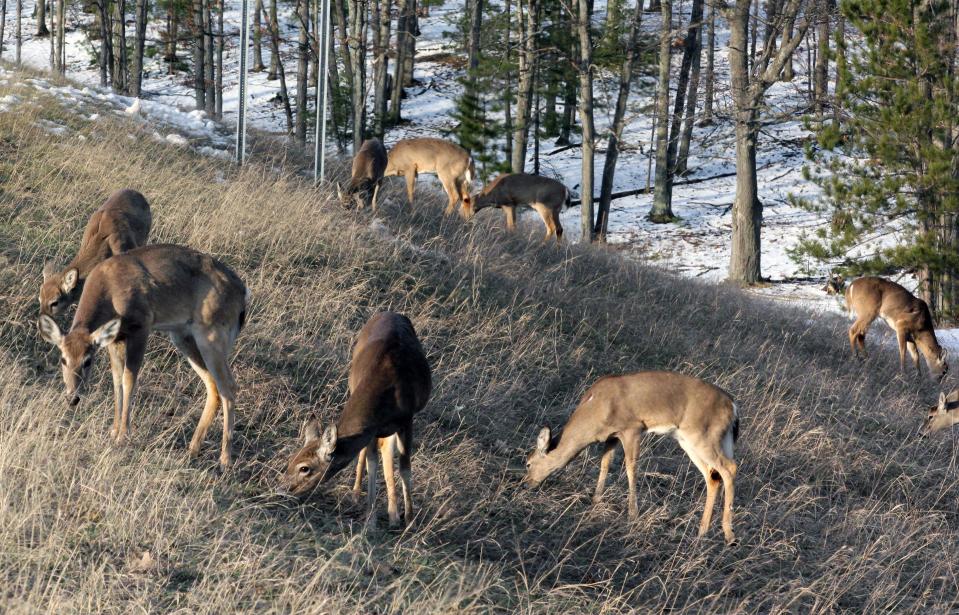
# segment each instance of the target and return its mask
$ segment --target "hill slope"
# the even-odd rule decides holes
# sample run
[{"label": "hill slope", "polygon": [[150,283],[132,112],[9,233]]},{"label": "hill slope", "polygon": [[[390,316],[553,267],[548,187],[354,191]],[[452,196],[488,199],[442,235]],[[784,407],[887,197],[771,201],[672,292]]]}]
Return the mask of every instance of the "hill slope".
[{"label": "hill slope", "polygon": [[[10,81],[0,91],[30,102],[0,116],[0,414],[0,605],[4,611],[113,612],[185,610],[191,612],[489,612],[749,611],[920,610],[955,607],[959,544],[955,447],[951,437],[919,441],[913,436],[930,389],[898,374],[889,352],[861,364],[848,361],[842,321],[783,309],[727,289],[668,277],[584,246],[541,246],[538,226],[507,236],[498,215],[480,216],[473,226],[443,217],[436,201],[405,207],[393,183],[378,218],[341,209],[281,165],[234,168],[152,138],[150,128],[109,114],[92,121],[52,97]],[[103,356],[89,397],[74,410],[63,403],[55,352],[36,335],[36,295],[43,263],[72,256],[88,213],[118,186],[139,189],[152,201],[155,241],[181,242],[215,254],[236,269],[252,289],[253,306],[234,361],[239,386],[236,470],[222,476],[216,468],[218,429],[212,430],[199,461],[188,462],[185,449],[202,405],[202,385],[168,342],[155,335],[141,379],[130,445],[115,448],[108,441],[112,393]],[[695,538],[704,492],[701,476],[672,441],[650,437],[640,461],[640,522],[627,524],[620,454],[605,505],[588,503],[599,460],[593,450],[535,493],[517,490],[523,462],[541,424],[561,425],[586,386],[599,375],[642,368],[670,368],[705,378],[731,391],[742,409],[735,525],[740,543],[726,548],[717,526],[703,541]],[[406,531],[363,533],[361,509],[350,504],[346,474],[330,492],[302,505],[271,495],[277,475],[306,418],[334,419],[345,398],[348,357],[354,334],[374,311],[386,308],[409,314],[420,333],[434,370],[434,397],[415,423],[414,522]]]}]

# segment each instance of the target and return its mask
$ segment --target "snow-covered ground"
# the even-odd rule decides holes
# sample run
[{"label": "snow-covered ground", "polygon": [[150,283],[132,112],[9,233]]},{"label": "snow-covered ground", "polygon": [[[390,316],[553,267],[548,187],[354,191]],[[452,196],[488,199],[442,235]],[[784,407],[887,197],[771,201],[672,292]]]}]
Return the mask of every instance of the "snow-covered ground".
[{"label": "snow-covered ground", "polygon": [[[650,193],[614,199],[610,216],[609,240],[631,256],[686,276],[718,282],[726,278],[730,247],[731,207],[735,191],[734,137],[729,119],[727,32],[717,30],[715,113],[718,121],[711,126],[695,128],[687,175],[673,189],[673,210],[681,220],[673,224],[652,224],[645,218],[653,200]],[[771,283],[752,292],[821,312],[841,312],[840,304],[821,290],[828,269],[811,262],[800,268],[787,254],[802,234],[825,223],[820,216],[790,205],[789,196],[814,196],[819,188],[802,177],[804,144],[811,136],[801,121],[807,99],[807,53],[804,45],[795,54],[796,77],[792,82],[775,84],[768,92],[758,155],[760,197],[764,203],[762,270]],[[56,86],[42,79],[35,84],[77,101],[89,97],[113,103],[115,110],[155,124],[155,137],[193,148],[201,154],[230,157],[237,101],[239,3],[231,3],[226,13],[224,120],[218,124],[193,108],[191,76],[183,72],[170,76],[160,53],[146,59],[143,101],[120,96],[98,88],[99,74],[91,53],[92,47],[77,24],[90,17],[76,11],[69,14],[67,76],[81,86]],[[456,122],[451,115],[461,89],[457,80],[462,70],[429,58],[456,50],[446,33],[464,10],[464,0],[448,0],[420,20],[421,35],[417,40],[416,87],[408,88],[402,114],[409,123],[388,132],[386,146],[409,135],[447,135]],[[653,82],[647,77],[634,84],[613,191],[624,191],[648,186],[651,163]],[[266,71],[250,74],[250,124],[260,130],[284,133],[285,117],[278,97],[279,81],[268,81]],[[542,143],[541,172],[562,179],[574,193],[579,193],[581,160],[578,149],[553,148],[552,143]],[[284,29],[281,55],[287,68],[288,86],[293,97],[296,35],[291,5],[284,5],[279,20]],[[50,67],[50,39],[27,37],[22,51],[25,64],[38,68]],[[580,209],[567,210],[561,218],[569,241],[579,240]],[[612,99],[614,80],[597,78],[597,103]],[[610,121],[611,110],[597,105],[596,130],[601,137]],[[643,31],[653,35],[660,28],[657,14],[644,15]],[[153,20],[147,39],[158,43],[163,20]],[[8,27],[5,60],[12,56],[12,27]],[[597,155],[595,185],[599,185],[603,153]],[[0,99],[0,111],[14,107],[18,101]],[[35,32],[35,22],[26,18],[23,33]],[[602,19],[605,1],[596,2],[597,20]],[[24,16],[33,14],[33,0],[26,0]],[[186,59],[190,51],[183,42],[177,53]],[[263,44],[264,63],[270,64],[269,45]],[[959,333],[949,337],[959,349]],[[132,20],[126,30],[132,37]],[[915,285],[908,278],[900,282]]]}]

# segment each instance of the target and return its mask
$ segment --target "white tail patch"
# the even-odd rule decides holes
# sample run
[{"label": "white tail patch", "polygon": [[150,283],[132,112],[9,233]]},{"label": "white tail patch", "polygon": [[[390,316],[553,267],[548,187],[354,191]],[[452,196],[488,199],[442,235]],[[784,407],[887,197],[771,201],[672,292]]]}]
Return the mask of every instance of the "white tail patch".
[{"label": "white tail patch", "polygon": [[731,424],[724,436],[722,442],[723,453],[730,459],[734,461],[734,448],[733,429]]},{"label": "white tail patch", "polygon": [[469,164],[464,174],[464,178],[468,186],[472,186],[474,178],[473,179],[472,170],[474,167],[474,163],[472,159],[470,159]]},{"label": "white tail patch", "polygon": [[249,306],[250,302],[251,302],[252,296],[251,290],[250,290],[248,286],[245,290],[244,303],[245,306]]}]

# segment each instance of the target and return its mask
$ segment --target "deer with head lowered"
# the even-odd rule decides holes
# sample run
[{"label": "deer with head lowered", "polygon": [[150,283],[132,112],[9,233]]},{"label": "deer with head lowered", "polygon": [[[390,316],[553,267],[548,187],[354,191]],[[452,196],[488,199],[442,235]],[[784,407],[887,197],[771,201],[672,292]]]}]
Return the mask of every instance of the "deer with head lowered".
[{"label": "deer with head lowered", "polygon": [[494,207],[500,208],[505,212],[507,229],[511,231],[515,229],[517,207],[527,206],[535,210],[541,216],[546,228],[546,238],[555,237],[557,242],[562,238],[563,230],[559,215],[564,206],[569,206],[570,198],[568,189],[559,181],[546,177],[521,173],[501,174],[479,193],[473,196],[470,202],[464,206],[465,219],[471,219],[479,209]]},{"label": "deer with head lowered", "polygon": [[466,150],[456,144],[437,138],[414,138],[399,141],[390,149],[385,176],[405,175],[409,205],[412,205],[417,175],[421,173],[436,173],[448,197],[448,204],[445,214],[452,214],[458,202],[462,201],[467,207],[470,197],[470,187],[475,176],[474,162]]},{"label": "deer with head lowered", "polygon": [[714,505],[721,483],[724,490],[724,507],[722,523],[726,541],[732,543],[735,539],[732,527],[732,506],[737,465],[734,459],[734,445],[738,436],[739,422],[736,404],[725,391],[701,380],[672,372],[647,371],[625,375],[600,378],[584,395],[560,434],[554,435],[548,426],[539,432],[535,451],[528,457],[525,484],[530,487],[538,486],[556,471],[564,467],[591,443],[603,443],[598,482],[593,497],[595,503],[601,501],[612,456],[618,442],[623,447],[629,491],[628,514],[631,521],[638,517],[635,468],[641,435],[648,432],[673,436],[706,480],[706,500],[698,535],[704,535],[710,524]]},{"label": "deer with head lowered", "polygon": [[150,206],[142,194],[133,190],[125,189],[114,192],[92,215],[85,228],[78,253],[62,270],[57,271],[51,262],[44,266],[39,298],[41,313],[50,316],[60,315],[79,299],[86,279],[95,266],[110,257],[144,245],[147,240],[152,222]]},{"label": "deer with head lowered", "polygon": [[865,336],[871,323],[878,317],[883,319],[896,333],[899,349],[900,369],[904,370],[906,351],[910,354],[918,374],[921,375],[920,352],[924,357],[931,373],[940,382],[948,371],[946,352],[938,343],[931,314],[927,304],[896,283],[877,277],[865,277],[854,280],[845,291],[846,307],[856,319],[848,332],[850,346],[855,355],[865,357]]},{"label": "deer with head lowered", "polygon": [[956,389],[947,395],[941,391],[937,404],[929,408],[927,415],[920,430],[920,436],[926,436],[934,432],[951,428],[954,424],[959,423],[959,389]]},{"label": "deer with head lowered", "polygon": [[387,164],[387,152],[379,139],[373,138],[364,141],[354,157],[352,163],[351,179],[346,191],[342,191],[338,184],[337,191],[340,201],[345,204],[352,200],[360,210],[368,204],[376,212],[378,194]]},{"label": "deer with head lowered", "polygon": [[207,387],[207,400],[189,448],[191,456],[196,456],[220,404],[223,411],[223,429],[220,462],[224,468],[232,464],[232,439],[236,386],[229,362],[230,351],[245,321],[249,296],[246,286],[231,269],[211,256],[180,246],[159,244],[142,247],[107,259],[92,271],[84,288],[70,331],[64,335],[53,319],[45,315],[41,316],[39,326],[42,337],[60,349],[62,372],[69,404],[76,405],[88,379],[97,349],[106,347],[110,358],[115,398],[115,409],[112,435],[118,443],[124,441],[129,433],[134,392],[151,330],[166,333]]},{"label": "deer with head lowered", "polygon": [[426,405],[432,389],[430,368],[412,324],[405,316],[390,312],[382,312],[372,317],[361,330],[353,350],[348,380],[349,398],[338,422],[321,431],[319,422],[308,422],[305,427],[305,444],[293,455],[281,480],[281,492],[299,496],[308,495],[321,484],[329,481],[353,460],[358,458],[353,498],[358,498],[365,464],[367,475],[368,525],[375,526],[376,473],[377,457],[381,457],[386,485],[390,526],[400,524],[394,475],[394,451],[398,451],[406,524],[412,519],[411,451],[413,440],[412,417]]}]

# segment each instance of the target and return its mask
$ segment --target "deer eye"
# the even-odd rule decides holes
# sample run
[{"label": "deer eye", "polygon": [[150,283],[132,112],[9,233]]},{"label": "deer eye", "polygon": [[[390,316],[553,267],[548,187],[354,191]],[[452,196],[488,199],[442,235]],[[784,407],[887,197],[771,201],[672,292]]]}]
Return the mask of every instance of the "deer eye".
[{"label": "deer eye", "polygon": [[306,465],[301,465],[298,469],[299,474],[303,476],[307,476],[311,473],[311,469],[310,466]]},{"label": "deer eye", "polygon": [[53,308],[59,305],[59,300],[54,300],[49,303],[50,307]]},{"label": "deer eye", "polygon": [[89,355],[84,359],[82,366],[85,368],[89,367],[92,361],[92,357],[93,356]]},{"label": "deer eye", "polygon": [[65,357],[60,356],[60,362],[62,366],[66,366],[67,363]]}]

